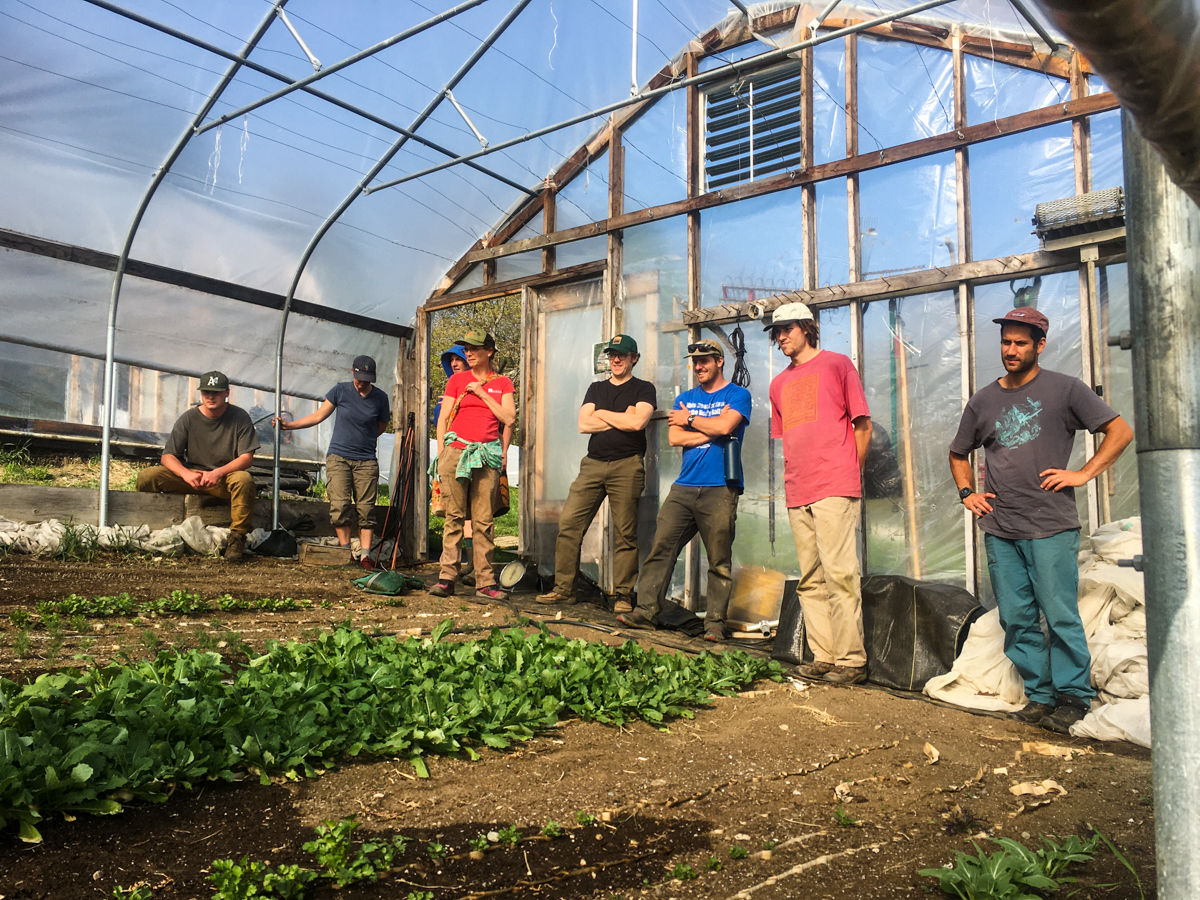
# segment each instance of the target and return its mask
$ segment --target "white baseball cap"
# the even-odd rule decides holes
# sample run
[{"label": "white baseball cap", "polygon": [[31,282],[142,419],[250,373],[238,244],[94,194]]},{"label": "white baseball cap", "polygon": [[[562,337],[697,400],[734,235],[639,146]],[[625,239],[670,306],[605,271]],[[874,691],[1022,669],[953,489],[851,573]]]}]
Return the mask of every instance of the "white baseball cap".
[{"label": "white baseball cap", "polygon": [[764,331],[771,331],[777,324],[805,320],[814,320],[815,316],[806,304],[799,302],[793,302],[780,305],[772,312],[772,323],[764,327]]}]

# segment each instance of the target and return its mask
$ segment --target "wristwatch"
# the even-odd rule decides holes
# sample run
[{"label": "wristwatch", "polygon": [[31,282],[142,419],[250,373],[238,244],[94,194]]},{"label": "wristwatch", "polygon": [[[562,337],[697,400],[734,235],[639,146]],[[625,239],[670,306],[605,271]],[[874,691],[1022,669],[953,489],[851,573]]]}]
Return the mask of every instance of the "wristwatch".
[{"label": "wristwatch", "polygon": [[696,417],[696,414],[690,414],[687,419],[687,426],[692,427],[693,422]]},{"label": "wristwatch", "polygon": [[974,493],[974,489],[972,487],[968,486],[960,489],[959,494],[960,502],[965,500],[970,494]]}]

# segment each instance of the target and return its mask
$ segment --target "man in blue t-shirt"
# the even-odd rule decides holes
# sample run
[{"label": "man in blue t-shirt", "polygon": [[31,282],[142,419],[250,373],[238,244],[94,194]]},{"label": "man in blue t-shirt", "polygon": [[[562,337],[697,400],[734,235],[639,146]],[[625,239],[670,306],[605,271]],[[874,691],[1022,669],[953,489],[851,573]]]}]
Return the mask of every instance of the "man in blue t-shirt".
[{"label": "man in blue t-shirt", "polygon": [[661,608],[680,552],[695,535],[701,536],[709,562],[704,639],[716,642],[725,638],[725,616],[732,591],[732,554],[738,498],[744,488],[739,470],[737,480],[726,480],[725,451],[730,441],[741,441],[751,415],[752,401],[749,391],[724,379],[724,352],[718,343],[703,341],[688,346],[698,386],[680,394],[669,417],[669,444],[683,448],[682,470],[658,514],[654,544],[642,567],[638,585],[638,608],[633,612],[617,616],[619,623],[632,628],[652,628]]},{"label": "man in blue t-shirt", "polygon": [[359,566],[369,570],[375,567],[369,557],[373,539],[373,513],[377,498],[380,469],[376,454],[378,436],[385,432],[390,419],[390,405],[387,393],[374,386],[377,365],[370,356],[359,356],[353,361],[351,382],[338,383],[328,393],[320,408],[314,413],[291,422],[279,421],[280,430],[289,431],[310,427],[327,419],[334,411],[338,410],[326,461],[327,490],[331,519],[341,547],[351,547],[351,525],[355,519],[352,509],[356,510],[361,548]]}]

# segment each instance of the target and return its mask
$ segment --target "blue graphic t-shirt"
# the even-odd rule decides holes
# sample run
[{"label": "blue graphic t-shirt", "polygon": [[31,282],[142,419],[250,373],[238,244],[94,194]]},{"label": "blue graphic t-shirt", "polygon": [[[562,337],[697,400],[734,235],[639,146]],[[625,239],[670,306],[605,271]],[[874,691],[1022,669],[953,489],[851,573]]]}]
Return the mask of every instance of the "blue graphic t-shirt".
[{"label": "blue graphic t-shirt", "polygon": [[1073,487],[1056,492],[1042,490],[1040,473],[1050,468],[1067,469],[1078,429],[1092,432],[1118,416],[1116,412],[1078,378],[1043,369],[1032,381],[1017,389],[1004,389],[997,380],[979,390],[969,401],[950,451],[963,456],[982,446],[985,452],[985,491],[998,495],[990,501],[994,511],[976,520],[983,531],[1010,540],[1034,540],[1081,527]]},{"label": "blue graphic t-shirt", "polygon": [[[675,400],[673,409],[680,409],[685,406],[699,418],[718,417],[727,406],[741,414],[743,419],[730,437],[741,440],[751,415],[752,399],[748,390],[728,382],[722,389],[709,393],[699,386],[682,393]],[[675,483],[687,486],[726,486],[724,463],[724,446],[727,440],[714,438],[708,443],[683,450],[682,470]],[[740,481],[734,485],[740,493],[743,486]]]}]

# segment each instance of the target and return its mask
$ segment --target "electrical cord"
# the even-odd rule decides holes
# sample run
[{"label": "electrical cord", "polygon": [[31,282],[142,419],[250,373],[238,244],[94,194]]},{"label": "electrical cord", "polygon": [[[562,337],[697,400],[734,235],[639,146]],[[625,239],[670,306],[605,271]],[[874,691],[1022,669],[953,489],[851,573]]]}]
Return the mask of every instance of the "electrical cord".
[{"label": "electrical cord", "polygon": [[740,326],[740,317],[730,337],[730,342],[735,354],[736,360],[731,380],[736,385],[748,389],[751,384],[751,376],[744,361],[745,349],[744,334]]}]

